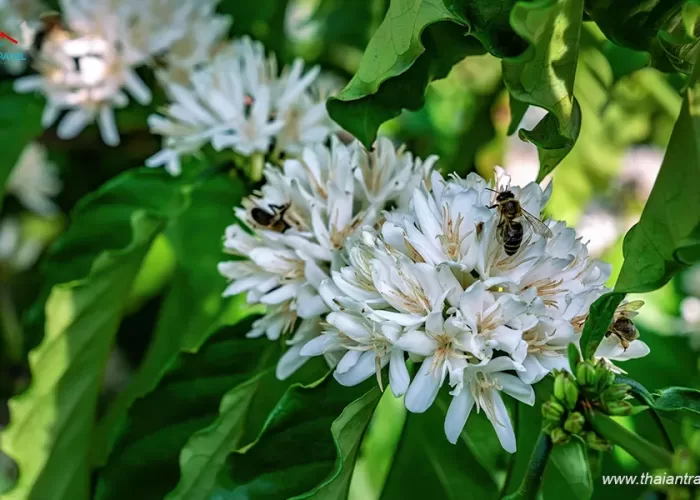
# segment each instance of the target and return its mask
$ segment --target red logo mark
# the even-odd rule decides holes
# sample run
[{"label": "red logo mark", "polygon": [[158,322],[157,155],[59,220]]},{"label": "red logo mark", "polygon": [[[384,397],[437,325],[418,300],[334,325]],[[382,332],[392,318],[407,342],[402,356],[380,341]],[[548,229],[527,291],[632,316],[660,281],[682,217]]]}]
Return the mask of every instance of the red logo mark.
[{"label": "red logo mark", "polygon": [[0,40],[3,39],[9,40],[10,42],[14,44],[18,44],[19,43],[18,40],[17,40],[3,32],[0,32]]}]

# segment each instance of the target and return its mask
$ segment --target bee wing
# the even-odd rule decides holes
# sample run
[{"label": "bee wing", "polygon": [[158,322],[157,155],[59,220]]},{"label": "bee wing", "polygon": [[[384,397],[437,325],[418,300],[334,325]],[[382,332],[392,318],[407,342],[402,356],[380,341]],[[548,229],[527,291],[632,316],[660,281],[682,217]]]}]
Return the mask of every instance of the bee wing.
[{"label": "bee wing", "polygon": [[534,232],[546,238],[550,238],[553,237],[553,233],[551,231],[542,221],[523,209],[522,208],[522,213],[525,220]]},{"label": "bee wing", "polygon": [[639,314],[637,311],[644,305],[644,301],[640,300],[635,300],[637,301],[633,301],[625,303],[620,306],[619,313],[622,317],[633,318]]},{"label": "bee wing", "polygon": [[636,311],[640,309],[644,304],[644,301],[640,300],[636,300],[627,303],[622,306],[623,309],[629,311]]}]

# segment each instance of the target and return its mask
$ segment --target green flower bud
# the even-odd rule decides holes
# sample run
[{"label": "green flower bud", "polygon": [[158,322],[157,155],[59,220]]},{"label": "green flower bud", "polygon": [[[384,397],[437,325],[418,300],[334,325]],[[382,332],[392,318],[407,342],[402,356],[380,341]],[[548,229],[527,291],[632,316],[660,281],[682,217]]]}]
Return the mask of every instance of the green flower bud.
[{"label": "green flower bud", "polygon": [[629,385],[625,384],[613,384],[605,390],[602,396],[602,400],[605,402],[620,401],[624,399],[628,394],[631,389]]},{"label": "green flower bud", "polygon": [[579,393],[578,387],[575,382],[572,378],[567,376],[564,383],[565,399],[566,405],[568,409],[572,410],[575,408],[578,401]]},{"label": "green flower bud", "polygon": [[572,436],[559,426],[551,431],[550,436],[553,444],[557,445],[566,444]]},{"label": "green flower bud", "polygon": [[565,372],[560,372],[555,375],[554,386],[553,391],[554,397],[560,401],[564,402],[566,398],[564,386],[566,378]]},{"label": "green flower bud", "polygon": [[565,421],[564,425],[564,429],[568,432],[572,434],[579,434],[582,430],[585,423],[585,417],[579,412],[572,412]]},{"label": "green flower bud", "polygon": [[613,401],[606,404],[605,407],[609,415],[617,416],[621,416],[628,415],[632,412],[632,406],[629,402],[625,401]]},{"label": "green flower bud", "polygon": [[542,414],[545,419],[550,421],[559,422],[564,415],[566,410],[559,402],[551,398],[542,405]]},{"label": "green flower bud", "polygon": [[691,475],[695,475],[697,470],[695,462],[689,449],[685,448],[679,448],[673,456],[672,469],[675,475],[682,475],[686,474]]},{"label": "green flower bud", "polygon": [[593,385],[595,380],[596,373],[595,369],[592,364],[586,361],[579,364],[576,369],[576,373],[577,381],[579,385],[588,386]]},{"label": "green flower bud", "polygon": [[589,431],[585,433],[585,438],[587,446],[590,448],[597,451],[609,451],[612,447],[610,443],[601,437],[594,431]]}]

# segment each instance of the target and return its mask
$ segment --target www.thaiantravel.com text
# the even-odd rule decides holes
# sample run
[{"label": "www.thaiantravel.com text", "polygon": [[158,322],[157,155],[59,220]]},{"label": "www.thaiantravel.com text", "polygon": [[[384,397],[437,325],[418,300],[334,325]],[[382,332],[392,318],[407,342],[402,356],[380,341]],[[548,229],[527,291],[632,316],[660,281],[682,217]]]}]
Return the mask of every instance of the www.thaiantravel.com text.
[{"label": "www.thaiantravel.com text", "polygon": [[602,481],[603,485],[700,485],[700,475],[694,475],[686,474],[682,475],[660,474],[651,474],[646,472],[639,475],[602,475]]}]

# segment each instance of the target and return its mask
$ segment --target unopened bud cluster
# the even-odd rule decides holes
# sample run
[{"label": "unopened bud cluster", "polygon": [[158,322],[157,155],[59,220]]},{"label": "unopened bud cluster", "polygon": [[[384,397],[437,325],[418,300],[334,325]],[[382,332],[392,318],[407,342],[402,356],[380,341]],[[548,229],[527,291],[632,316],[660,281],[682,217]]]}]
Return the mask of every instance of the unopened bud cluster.
[{"label": "unopened bud cluster", "polygon": [[586,413],[594,409],[613,416],[631,415],[644,408],[630,404],[630,385],[615,383],[615,375],[602,359],[597,365],[587,361],[579,362],[575,367],[575,376],[565,371],[560,371],[555,374],[553,396],[541,406],[545,423],[544,429],[550,436],[554,444],[563,444],[568,442],[572,436],[578,436],[585,441],[591,449],[605,451],[610,449],[611,444],[598,435],[586,421]]}]

